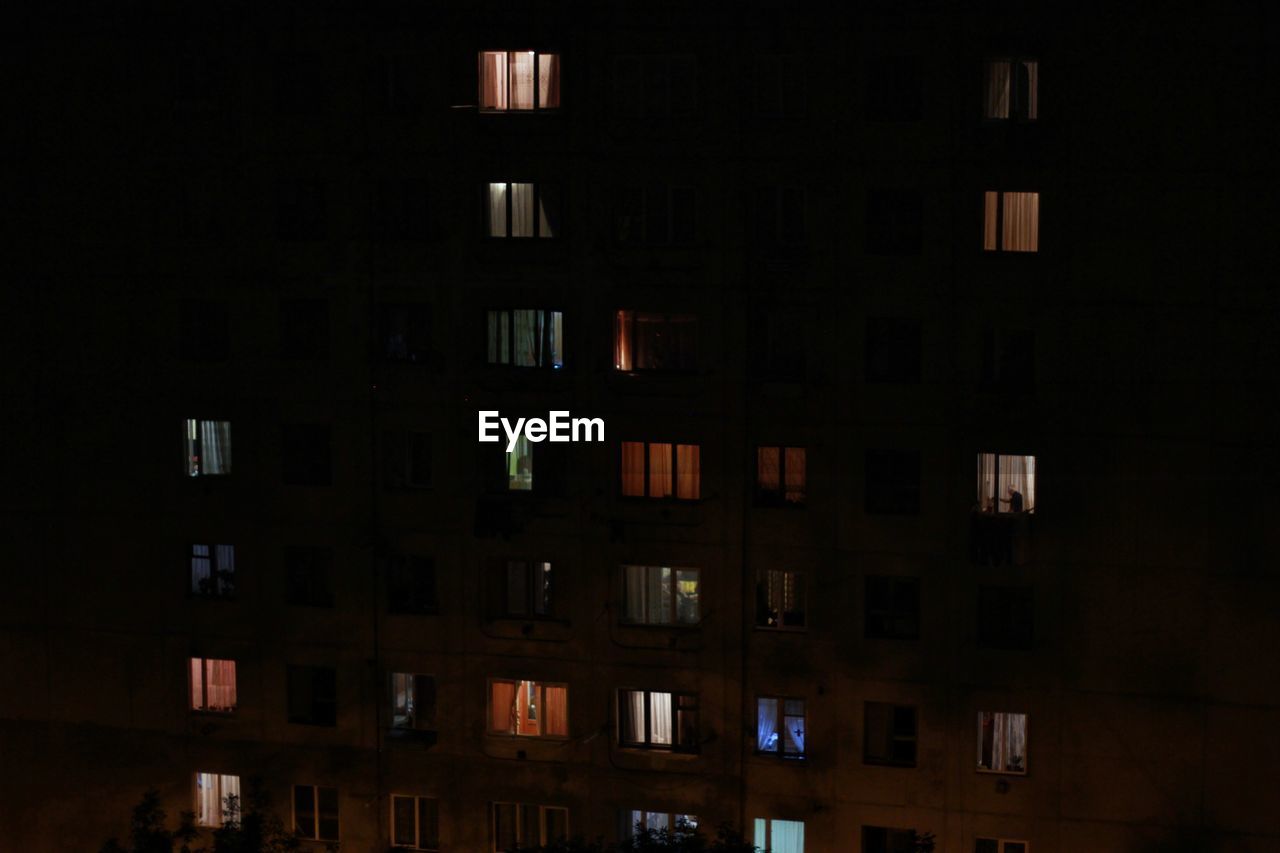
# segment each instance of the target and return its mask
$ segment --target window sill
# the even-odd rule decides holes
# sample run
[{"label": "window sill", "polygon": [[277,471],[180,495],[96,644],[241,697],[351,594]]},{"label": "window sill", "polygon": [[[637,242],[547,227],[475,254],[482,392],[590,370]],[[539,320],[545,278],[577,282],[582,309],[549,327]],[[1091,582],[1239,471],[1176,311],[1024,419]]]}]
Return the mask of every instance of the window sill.
[{"label": "window sill", "polygon": [[976,772],[983,775],[1008,776],[1026,777],[1028,775],[1027,771],[1003,770],[998,770],[979,767]]},{"label": "window sill", "polygon": [[700,751],[688,749],[679,749],[663,746],[649,746],[633,744],[619,744],[617,749],[621,752],[637,755],[657,756],[692,760],[700,757]]},{"label": "window sill", "polygon": [[571,741],[571,737],[567,735],[524,735],[495,731],[489,731],[485,733],[489,738],[510,743],[536,743],[540,742],[564,744]]},{"label": "window sill", "polygon": [[799,635],[803,635],[808,633],[808,626],[774,626],[757,624],[753,626],[756,631],[772,633]]}]

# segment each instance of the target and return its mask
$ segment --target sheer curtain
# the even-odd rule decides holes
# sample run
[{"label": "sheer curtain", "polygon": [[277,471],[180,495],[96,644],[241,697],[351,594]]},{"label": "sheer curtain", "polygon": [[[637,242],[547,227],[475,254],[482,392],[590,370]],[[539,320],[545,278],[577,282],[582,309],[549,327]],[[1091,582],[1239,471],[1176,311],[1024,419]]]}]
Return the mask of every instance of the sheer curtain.
[{"label": "sheer curtain", "polygon": [[999,195],[996,191],[985,191],[984,196],[984,220],[983,247],[985,251],[995,251],[999,249],[998,240],[998,217]]},{"label": "sheer curtain", "polygon": [[800,821],[772,820],[770,847],[771,853],[804,853],[804,823]]},{"label": "sheer curtain", "polygon": [[509,108],[515,110],[530,110],[534,108],[534,74],[535,54],[529,50],[510,53],[510,91]]},{"label": "sheer curtain", "polygon": [[233,711],[236,706],[236,666],[235,661],[227,660],[206,660],[206,666],[208,677],[207,699],[209,710]]},{"label": "sheer curtain", "polygon": [[233,545],[224,545],[220,544],[214,546],[215,554],[214,568],[218,573],[214,586],[216,592],[231,592],[234,582],[235,561],[234,556],[235,549]]},{"label": "sheer curtain", "polygon": [[1004,251],[1038,252],[1038,220],[1039,198],[1038,192],[1004,192],[1003,197],[1003,214],[1002,247]]},{"label": "sheer curtain", "polygon": [[777,715],[777,700],[773,698],[759,698],[757,712],[757,750],[763,752],[776,752],[778,748]]},{"label": "sheer curtain", "polygon": [[543,726],[543,734],[547,735],[562,736],[568,736],[567,709],[567,687],[550,685],[544,687]]},{"label": "sheer curtain", "polygon": [[504,110],[508,107],[507,88],[507,61],[505,52],[486,51],[481,54],[481,76],[480,105],[482,109]]},{"label": "sheer curtain", "polygon": [[623,691],[620,698],[623,706],[623,715],[622,738],[629,743],[641,744],[645,742],[645,691]]},{"label": "sheer curtain", "polygon": [[649,443],[649,484],[648,497],[671,497],[673,490],[672,485],[672,445],[668,443]]},{"label": "sheer curtain", "polygon": [[673,741],[672,722],[673,718],[672,707],[672,694],[663,692],[650,692],[650,743],[657,745],[671,745]]},{"label": "sheer curtain", "polygon": [[488,216],[488,237],[504,237],[508,236],[507,223],[507,183],[489,183]]},{"label": "sheer curtain", "polygon": [[509,341],[509,316],[507,311],[492,311],[488,311],[488,364],[510,364]]},{"label": "sheer curtain", "polygon": [[196,821],[198,825],[215,827],[221,826],[228,815],[225,813],[226,797],[235,796],[238,802],[240,795],[239,776],[208,773],[196,773]]},{"label": "sheer curtain", "polygon": [[512,363],[518,366],[539,366],[539,351],[542,337],[541,320],[542,312],[533,310],[516,310],[512,312],[515,334],[515,349]]},{"label": "sheer curtain", "polygon": [[1025,77],[1025,103],[1021,105],[1025,112],[1025,118],[1029,120],[1036,120],[1038,116],[1038,61],[1020,61],[1021,72]]},{"label": "sheer curtain", "polygon": [[203,710],[205,706],[204,675],[203,659],[199,658],[190,658],[191,709],[195,710]]},{"label": "sheer curtain", "polygon": [[784,729],[786,740],[784,744],[784,753],[792,755],[805,755],[805,709],[803,700],[784,700]]},{"label": "sheer curtain", "polygon": [[541,108],[550,109],[560,108],[560,57],[556,54],[543,54],[538,55],[539,89],[539,96],[538,103]]},{"label": "sheer curtain", "polygon": [[212,561],[210,553],[210,546],[202,544],[194,544],[192,548],[191,566],[192,584],[191,591],[195,593],[204,593],[212,591]]},{"label": "sheer curtain", "polygon": [[510,237],[534,237],[534,183],[513,183],[510,185],[512,196]]},{"label": "sheer curtain", "polygon": [[621,474],[622,478],[622,495],[627,496],[644,496],[645,454],[645,445],[641,442],[629,442],[623,441],[622,446]]},{"label": "sheer curtain", "polygon": [[990,714],[992,735],[991,769],[999,771],[1011,771],[1026,772],[1026,747],[1025,714],[995,712]]},{"label": "sheer curtain", "polygon": [[231,469],[231,450],[230,423],[225,421],[202,421],[201,426],[201,439],[203,454],[203,474],[229,474]]},{"label": "sheer curtain", "polygon": [[632,311],[619,310],[616,315],[615,334],[615,369],[622,371],[630,371],[632,367],[632,328],[631,319]]},{"label": "sheer curtain", "polygon": [[995,503],[996,493],[996,469],[995,454],[987,453],[979,453],[977,477],[978,487],[977,502],[981,511],[995,511],[999,506]]},{"label": "sheer curtain", "polygon": [[1000,455],[999,460],[999,478],[1002,498],[1006,497],[1008,489],[1012,487],[1023,496],[1023,511],[1031,511],[1034,506],[1035,476],[1035,456],[1012,456]]},{"label": "sheer curtain", "polygon": [[688,500],[696,500],[700,498],[700,445],[677,445],[678,477],[677,498]]}]

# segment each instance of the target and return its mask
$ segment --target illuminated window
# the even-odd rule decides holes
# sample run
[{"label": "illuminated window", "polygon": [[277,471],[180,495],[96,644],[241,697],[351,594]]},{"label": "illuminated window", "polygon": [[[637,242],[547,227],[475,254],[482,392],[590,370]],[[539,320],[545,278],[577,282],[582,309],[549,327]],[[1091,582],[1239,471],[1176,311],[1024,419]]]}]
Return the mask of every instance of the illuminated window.
[{"label": "illuminated window", "polygon": [[431,730],[435,724],[436,706],[436,684],[433,676],[409,673],[391,673],[391,727],[395,729],[416,730]]},{"label": "illuminated window", "polygon": [[293,791],[294,830],[296,835],[303,839],[323,841],[339,841],[339,801],[337,788],[308,785],[295,785]]},{"label": "illuminated window", "polygon": [[1027,853],[1029,846],[1028,842],[1021,840],[978,838],[975,845],[975,853]]},{"label": "illuminated window", "polygon": [[393,795],[391,799],[392,841],[393,846],[426,851],[439,851],[439,800],[432,797],[424,797]]},{"label": "illuminated window", "polygon": [[1034,456],[991,453],[979,453],[977,480],[978,486],[977,503],[981,511],[1007,513],[1033,512],[1035,508],[1036,465]]},{"label": "illuminated window", "polygon": [[206,598],[233,598],[236,592],[235,579],[235,550],[233,545],[213,544],[192,544],[190,548],[190,562],[191,592],[195,595]]},{"label": "illuminated window", "polygon": [[231,660],[200,658],[189,658],[190,682],[190,710],[221,713],[233,713],[237,705],[236,662]]},{"label": "illuminated window", "polygon": [[984,117],[990,120],[1014,120],[1033,121],[1038,118],[1038,61],[1019,58],[997,58],[985,62]]},{"label": "illuminated window", "polygon": [[656,834],[667,831],[677,836],[696,833],[698,826],[698,819],[695,815],[632,809],[623,809],[620,813],[619,836],[624,839],[635,838],[641,832],[645,831]]},{"label": "illuminated window", "polygon": [[698,569],[627,565],[623,567],[623,621],[635,624],[664,625],[694,625],[700,621],[699,598],[700,586]]},{"label": "illuminated window", "polygon": [[1038,236],[1039,192],[985,191],[984,196],[984,251],[1038,253]]},{"label": "illuminated window", "polygon": [[431,356],[430,339],[430,319],[429,306],[422,303],[383,303],[378,306],[379,332],[379,352],[383,361],[421,364],[427,362]]},{"label": "illuminated window", "polygon": [[197,826],[220,827],[226,822],[237,818],[240,810],[240,776],[198,772],[195,776],[195,822]]},{"label": "illuminated window", "polygon": [[507,487],[508,491],[529,491],[533,489],[533,473],[532,444],[523,432],[517,439],[513,450],[506,453],[506,461]]},{"label": "illuminated window", "polygon": [[227,475],[231,473],[231,422],[196,419],[186,419],[185,441],[188,475],[192,477]]},{"label": "illuminated window", "polygon": [[774,819],[756,818],[754,822],[754,835],[753,840],[756,847],[775,853],[804,853],[805,847],[805,822]]},{"label": "illuminated window", "polygon": [[615,209],[615,232],[618,243],[625,245],[676,246],[692,244],[696,239],[697,192],[693,186],[652,185],[643,187],[624,187],[613,190]]},{"label": "illuminated window", "polygon": [[695,694],[623,689],[618,691],[619,743],[625,747],[691,752],[698,752],[698,702]]},{"label": "illuminated window", "polygon": [[919,579],[908,577],[868,576],[866,580],[865,611],[865,634],[867,638],[898,639],[918,639],[920,623]]},{"label": "illuminated window", "polygon": [[297,665],[287,665],[287,695],[288,723],[295,724],[332,727],[336,725],[337,690],[336,685],[336,672],[332,667]]},{"label": "illuminated window", "polygon": [[868,764],[907,767],[916,767],[917,753],[917,713],[915,707],[876,702],[866,702],[864,706],[864,762]]},{"label": "illuminated window", "polygon": [[419,555],[396,555],[386,558],[388,603],[388,612],[392,614],[421,615],[433,615],[439,612],[437,591],[435,561],[432,557]]},{"label": "illuminated window", "polygon": [[567,737],[569,732],[567,702],[567,685],[541,682],[491,679],[489,683],[490,695],[490,732],[527,737]]},{"label": "illuminated window", "polygon": [[756,623],[757,627],[776,629],[803,629],[806,623],[804,574],[792,571],[766,570],[761,572],[757,585],[757,608]]},{"label": "illuminated window", "polygon": [[645,497],[661,499],[696,500],[700,499],[700,445],[623,441],[621,445],[622,496]]},{"label": "illuminated window", "polygon": [[388,489],[405,489],[424,488],[430,486],[432,468],[431,437],[427,432],[390,430],[383,433],[383,486]]},{"label": "illuminated window", "polygon": [[498,580],[500,591],[496,615],[506,618],[521,618],[526,619],[547,618],[553,616],[553,576],[551,563],[542,561],[508,560],[501,565]]},{"label": "illuminated window", "polygon": [[697,351],[697,317],[686,314],[666,314],[621,310],[615,316],[615,369],[622,372],[651,370],[688,371],[696,369]]},{"label": "illuminated window", "polygon": [[529,183],[493,182],[487,184],[485,211],[485,232],[488,237],[499,238],[551,238],[557,236],[560,230],[560,205],[558,189],[553,185]]},{"label": "illuminated window", "polygon": [[560,73],[560,54],[529,51],[482,51],[479,55],[479,110],[486,112],[508,112],[558,109],[561,105]]},{"label": "illuminated window", "polygon": [[697,95],[697,63],[695,57],[687,55],[616,56],[614,67],[614,111],[618,117],[662,119],[690,117],[696,115]]},{"label": "illuminated window", "polygon": [[977,641],[978,647],[1012,650],[1025,650],[1033,647],[1033,590],[1029,587],[1009,587],[983,586],[978,589]]},{"label": "illuminated window", "polygon": [[764,505],[784,505],[797,506],[806,502],[806,449],[802,447],[761,446],[757,448],[757,469],[756,492],[757,503]]},{"label": "illuminated window", "polygon": [[562,312],[537,309],[505,309],[487,311],[487,362],[491,365],[554,369],[563,369],[564,332]]},{"label": "illuminated window", "polygon": [[918,833],[911,829],[895,828],[874,826],[862,826],[862,853],[916,853],[920,849]]},{"label": "illuminated window", "polygon": [[760,697],[757,701],[756,749],[759,753],[777,755],[785,758],[800,759],[805,757],[806,743],[805,702],[801,699],[791,699],[780,697]]},{"label": "illuminated window", "polygon": [[516,849],[535,848],[566,839],[569,832],[569,810],[562,807],[517,803],[496,803],[492,805],[493,813],[493,852],[500,853]]},{"label": "illuminated window", "polygon": [[1026,714],[982,711],[978,713],[978,743],[977,770],[982,771],[1013,774],[1027,774],[1027,718]]}]

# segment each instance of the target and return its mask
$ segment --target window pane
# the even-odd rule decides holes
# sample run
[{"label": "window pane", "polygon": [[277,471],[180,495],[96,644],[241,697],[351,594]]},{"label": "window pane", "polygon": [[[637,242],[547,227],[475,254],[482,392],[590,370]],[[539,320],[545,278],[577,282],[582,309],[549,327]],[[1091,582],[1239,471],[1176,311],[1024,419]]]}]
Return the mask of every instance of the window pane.
[{"label": "window pane", "polygon": [[423,797],[417,799],[418,809],[418,822],[419,846],[425,849],[434,850],[439,847],[439,801],[434,798]]},{"label": "window pane", "polygon": [[984,117],[991,119],[1009,119],[1010,81],[1010,62],[1006,60],[997,60],[986,62],[986,75],[984,109]]},{"label": "window pane", "polygon": [[339,818],[338,793],[336,788],[318,787],[317,792],[319,811],[318,827],[319,831],[318,837],[323,840],[339,840]]},{"label": "window pane", "polygon": [[779,490],[781,482],[780,468],[781,462],[781,450],[777,447],[758,447],[757,452],[757,486],[763,492],[775,492]]},{"label": "window pane", "polygon": [[648,447],[649,463],[649,479],[648,496],[659,498],[669,497],[673,494],[672,445],[668,443],[650,443]]},{"label": "window pane", "polygon": [[627,496],[645,496],[645,445],[641,442],[622,442],[621,448],[622,456],[622,495]]},{"label": "window pane", "polygon": [[538,103],[539,107],[547,109],[556,109],[560,107],[560,58],[558,54],[544,54],[538,54],[538,66],[539,80]]},{"label": "window pane", "polygon": [[294,799],[295,833],[307,838],[316,838],[315,822],[316,814],[315,808],[314,788],[310,785],[294,787]]},{"label": "window pane", "polygon": [[516,812],[517,808],[515,804],[501,803],[494,803],[494,834],[495,846],[497,850],[503,851],[513,848],[518,844]]},{"label": "window pane", "polygon": [[779,744],[779,735],[777,729],[778,715],[777,698],[759,698],[757,705],[757,750],[764,752],[777,752]]},{"label": "window pane", "polygon": [[480,89],[480,105],[481,109],[506,110],[508,105],[507,91],[508,87],[507,61],[506,52],[486,51],[481,54]]},{"label": "window pane", "polygon": [[508,471],[508,490],[528,491],[533,489],[533,477],[531,444],[523,434],[518,437],[514,450],[506,455]]},{"label": "window pane", "polygon": [[1002,196],[1003,207],[1002,211],[1003,221],[1001,238],[1003,251],[1034,252],[1038,251],[1038,222],[1039,194],[1035,192],[1004,192]]},{"label": "window pane", "polygon": [[650,731],[649,743],[657,745],[669,745],[673,743],[672,725],[673,721],[672,694],[661,692],[650,692],[649,697]]},{"label": "window pane", "polygon": [[527,587],[528,567],[525,562],[507,562],[506,592],[506,612],[510,615],[523,615],[527,614],[528,591]]},{"label": "window pane", "polygon": [[534,183],[511,183],[510,187],[511,197],[511,215],[509,237],[534,237]]},{"label": "window pane", "polygon": [[795,448],[787,447],[785,451],[785,490],[784,499],[789,503],[804,503],[806,494],[806,448]]},{"label": "window pane", "polygon": [[700,619],[700,610],[699,595],[700,591],[699,576],[699,569],[679,569],[676,574],[676,621],[682,624],[697,624]]},{"label": "window pane", "polygon": [[417,846],[415,803],[414,798],[393,796],[392,800],[393,820],[393,843],[397,845],[412,846]]},{"label": "window pane", "polygon": [[544,809],[544,817],[546,826],[545,841],[549,843],[568,837],[568,809],[549,807]]},{"label": "window pane", "polygon": [[534,109],[534,53],[528,51],[510,52],[508,58],[510,69],[510,97],[509,108],[515,110],[523,110]]},{"label": "window pane", "polygon": [[987,251],[994,251],[998,249],[997,236],[998,210],[998,193],[987,190],[984,194],[984,215],[983,248]]},{"label": "window pane", "polygon": [[488,191],[487,219],[488,223],[488,237],[508,237],[507,218],[507,199],[508,185],[504,183],[490,183]]},{"label": "window pane", "polygon": [[683,500],[698,500],[700,496],[700,445],[677,445],[678,479],[676,497]]}]

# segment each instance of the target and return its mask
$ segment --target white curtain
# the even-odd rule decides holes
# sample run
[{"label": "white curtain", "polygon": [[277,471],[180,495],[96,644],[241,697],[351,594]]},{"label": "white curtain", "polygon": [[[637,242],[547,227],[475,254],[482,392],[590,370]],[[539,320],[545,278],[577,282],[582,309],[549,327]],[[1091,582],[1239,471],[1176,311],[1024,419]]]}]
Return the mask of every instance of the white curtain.
[{"label": "white curtain", "polygon": [[522,51],[510,53],[510,98],[508,108],[515,110],[530,110],[534,108],[534,52]]},{"label": "white curtain", "polygon": [[231,450],[230,423],[225,421],[214,421],[187,419],[188,473],[192,476],[229,474],[231,470]]},{"label": "white curtain", "polygon": [[624,725],[622,734],[625,741],[631,743],[645,743],[645,737],[644,727],[645,721],[645,691],[624,691],[621,696],[621,700],[625,705]]},{"label": "white curtain", "polygon": [[489,183],[489,195],[488,216],[489,224],[488,237],[508,237],[507,222],[507,183]]},{"label": "white curtain", "polygon": [[1003,200],[1002,250],[1007,251],[1030,252],[1038,252],[1038,222],[1039,196],[1038,192],[1004,192]]},{"label": "white curtain", "polygon": [[777,699],[771,698],[759,698],[757,712],[757,750],[764,752],[775,752],[778,748],[777,715]]},{"label": "white curtain", "polygon": [[539,54],[538,59],[539,90],[538,107],[546,109],[555,109],[560,107],[560,58],[558,54]]},{"label": "white curtain", "polygon": [[534,237],[534,183],[511,183],[512,198],[511,209],[511,227],[509,236],[516,237]]},{"label": "white curtain", "polygon": [[986,62],[985,108],[984,114],[987,119],[1009,119],[1010,74],[1011,64],[1006,59]]},{"label": "white curtain", "polygon": [[542,312],[534,310],[512,310],[515,342],[513,364],[520,366],[540,366],[539,352],[542,338]]},{"label": "white curtain", "polygon": [[207,710],[232,711],[236,706],[236,661],[208,659],[205,663],[207,679]]},{"label": "white curtain", "polygon": [[991,770],[1026,772],[1026,716],[1022,714],[996,712],[989,714],[992,731],[992,739]]},{"label": "white curtain", "polygon": [[805,751],[805,715],[804,702],[800,700],[784,700],[784,731],[786,740],[784,744],[784,753],[794,755],[803,755]]},{"label": "white curtain", "polygon": [[1000,496],[996,494],[996,471],[995,454],[989,453],[979,453],[977,477],[978,489],[977,500],[980,511],[996,511],[998,505],[994,500]]},{"label": "white curtain", "polygon": [[800,821],[772,820],[770,845],[771,853],[804,853],[804,823]]},{"label": "white curtain", "polygon": [[[999,460],[999,478],[1001,494],[997,497],[1008,500],[1008,488],[1013,488],[1023,496],[1023,511],[1032,511],[1034,504],[1035,474],[1035,456],[1014,456],[1000,455]],[[1012,509],[1011,505],[1003,505],[1002,510],[1006,507]]]},{"label": "white curtain", "polygon": [[672,732],[672,694],[663,692],[653,692],[649,694],[650,700],[650,743],[657,745],[669,745],[673,743]]},{"label": "white curtain", "polygon": [[232,796],[236,797],[238,802],[240,795],[240,782],[238,776],[207,773],[196,773],[196,824],[204,826],[217,827],[222,825],[227,815],[225,810],[226,798]]}]

